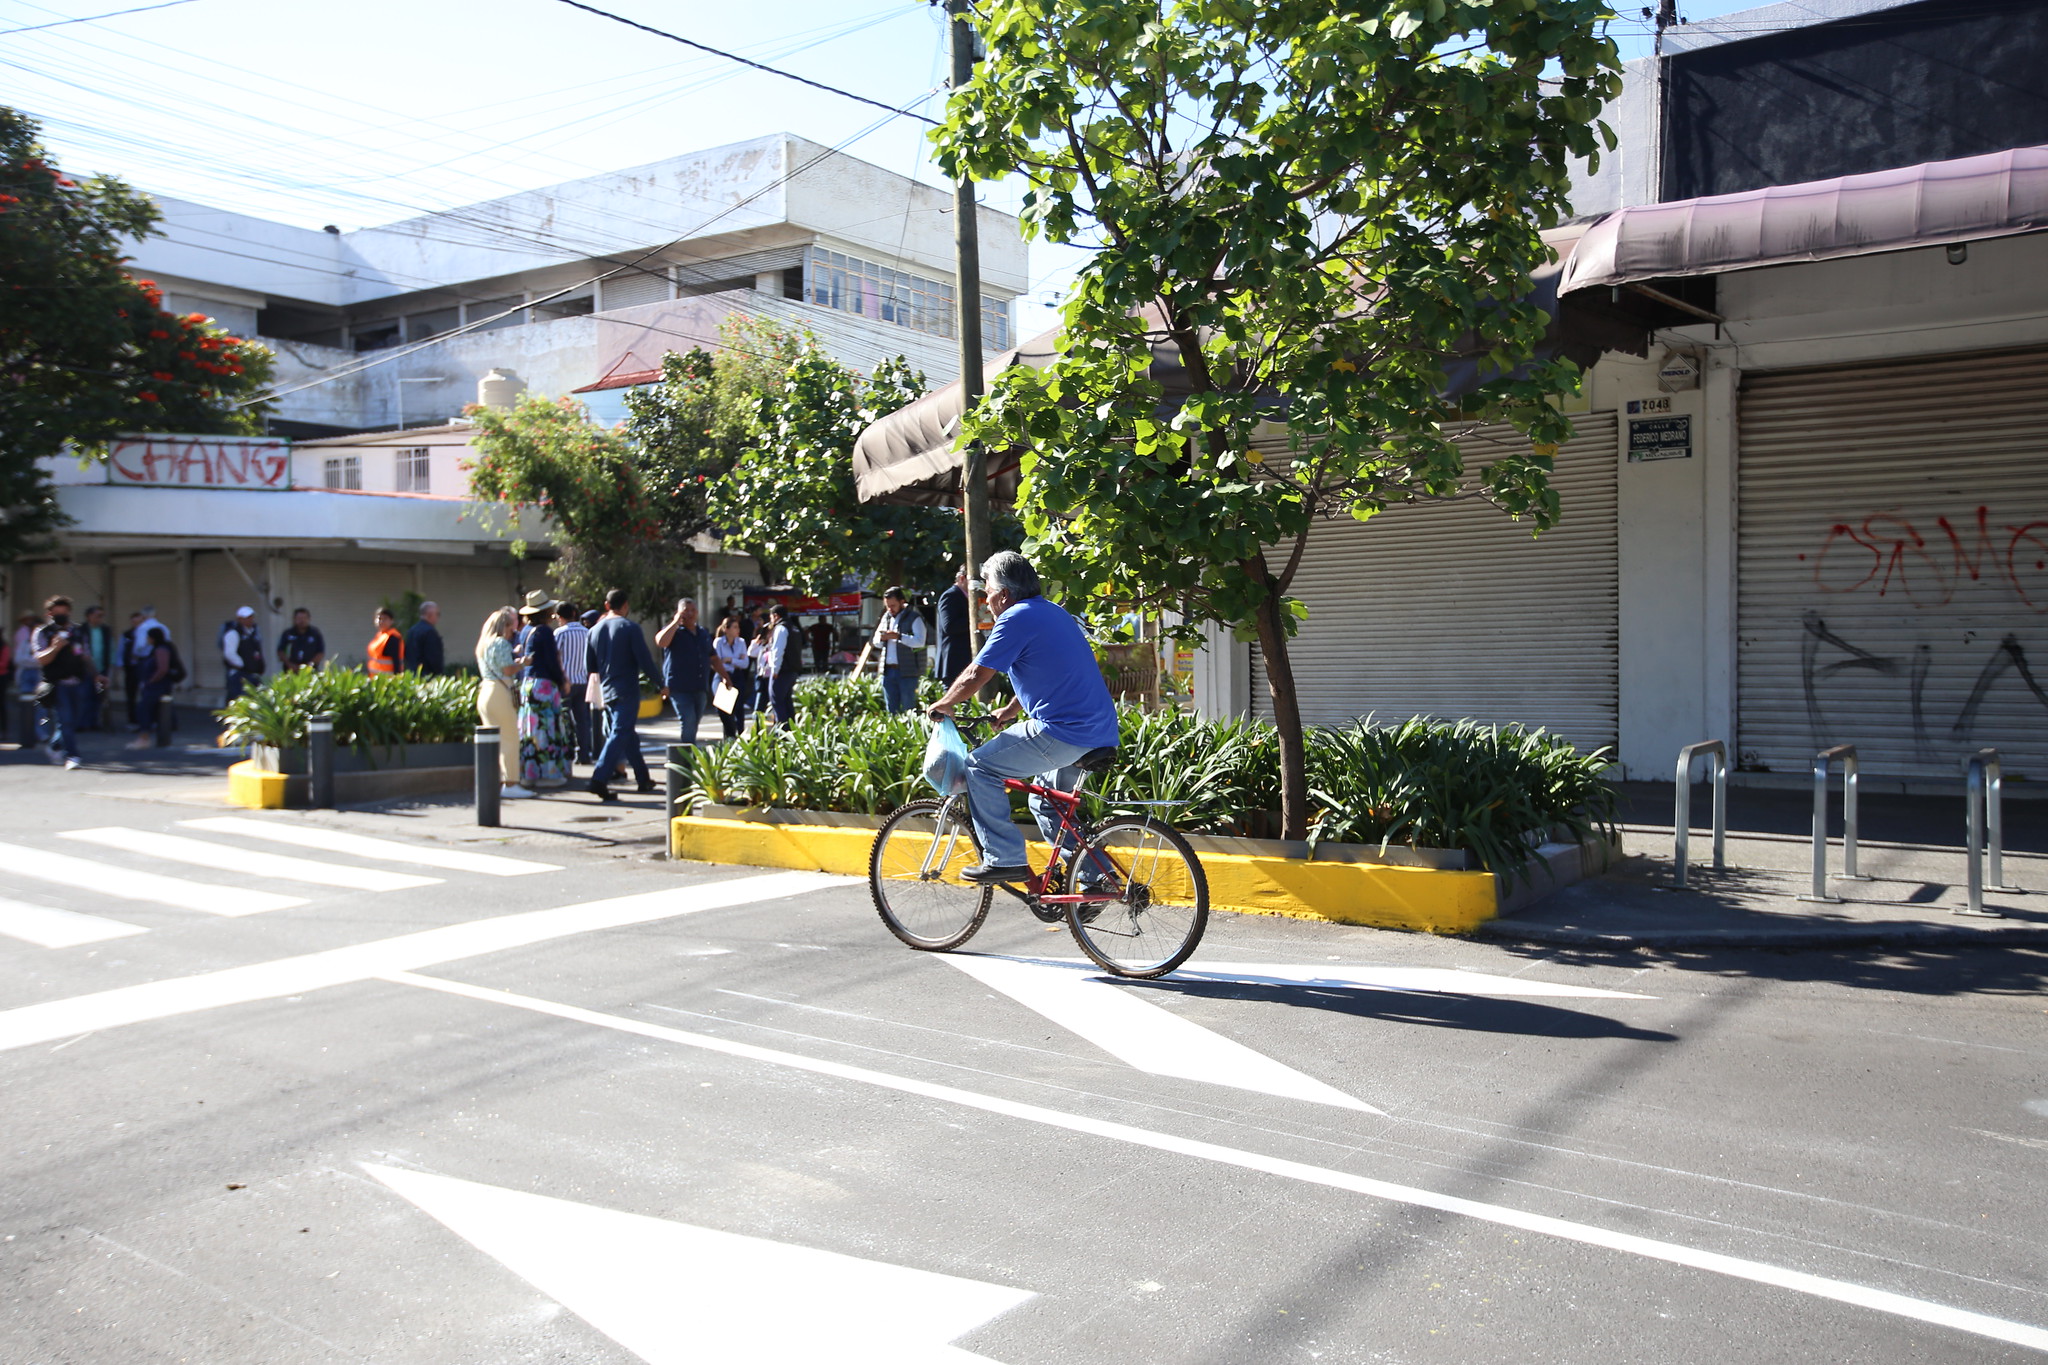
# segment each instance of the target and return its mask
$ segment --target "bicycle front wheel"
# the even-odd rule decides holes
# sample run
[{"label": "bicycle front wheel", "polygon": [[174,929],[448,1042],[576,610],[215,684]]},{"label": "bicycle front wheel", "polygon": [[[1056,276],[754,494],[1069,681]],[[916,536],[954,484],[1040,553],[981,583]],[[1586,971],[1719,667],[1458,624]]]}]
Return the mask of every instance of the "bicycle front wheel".
[{"label": "bicycle front wheel", "polygon": [[959,874],[980,858],[964,796],[908,802],[893,813],[878,832],[869,858],[871,893],[876,910],[893,935],[911,947],[926,951],[946,951],[965,943],[980,927],[990,907],[993,887],[966,882]]},{"label": "bicycle front wheel", "polygon": [[1116,898],[1076,902],[1070,906],[1069,923],[1077,943],[1091,960],[1115,975],[1138,978],[1160,977],[1183,963],[1200,942],[1208,915],[1208,892],[1204,871],[1187,841],[1172,827],[1147,818],[1119,817],[1100,825],[1072,863],[1070,877],[1077,892]]}]

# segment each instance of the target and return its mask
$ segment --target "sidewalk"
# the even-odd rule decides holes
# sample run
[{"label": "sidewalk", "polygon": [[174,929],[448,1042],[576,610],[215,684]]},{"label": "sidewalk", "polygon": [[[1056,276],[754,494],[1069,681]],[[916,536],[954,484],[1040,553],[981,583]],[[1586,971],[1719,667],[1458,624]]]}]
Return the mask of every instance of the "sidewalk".
[{"label": "sidewalk", "polygon": [[[1610,874],[1562,889],[1512,917],[1484,925],[1479,935],[1494,941],[1614,949],[1946,947],[2048,944],[2048,811],[2037,801],[2006,802],[2004,879],[2028,894],[1985,890],[1984,903],[1997,919],[1955,913],[1966,904],[1962,791],[1953,798],[1865,794],[1860,803],[1859,882],[1831,876],[1828,888],[1841,904],[1801,902],[1811,883],[1811,798],[1803,793],[1730,786],[1728,801],[1727,871],[1713,875],[1711,832],[1695,825],[1688,890],[1674,890],[1670,784],[1623,783],[1623,837],[1629,859]],[[1842,864],[1838,793],[1828,870],[1839,875]],[[1692,804],[1696,822],[1711,817],[1701,788]]]}]

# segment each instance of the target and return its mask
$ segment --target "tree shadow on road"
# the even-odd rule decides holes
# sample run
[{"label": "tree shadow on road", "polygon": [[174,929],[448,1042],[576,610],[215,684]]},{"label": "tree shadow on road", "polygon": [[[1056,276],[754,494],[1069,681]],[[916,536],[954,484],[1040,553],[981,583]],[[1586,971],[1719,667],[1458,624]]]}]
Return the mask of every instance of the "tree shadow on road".
[{"label": "tree shadow on road", "polygon": [[1121,981],[1125,987],[1155,990],[1199,998],[1258,1001],[1388,1022],[1449,1029],[1565,1039],[1624,1039],[1666,1042],[1677,1041],[1673,1034],[1636,1028],[1606,1016],[1523,1000],[1438,992],[1188,979]]}]

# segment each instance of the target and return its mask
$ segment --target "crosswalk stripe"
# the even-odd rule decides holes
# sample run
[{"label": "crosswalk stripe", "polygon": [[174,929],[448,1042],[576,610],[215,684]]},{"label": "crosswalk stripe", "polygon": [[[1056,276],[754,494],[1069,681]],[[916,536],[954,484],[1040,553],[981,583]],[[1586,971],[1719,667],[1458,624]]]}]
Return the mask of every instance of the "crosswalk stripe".
[{"label": "crosswalk stripe", "polygon": [[240,916],[305,905],[306,899],[274,893],[192,881],[18,845],[0,844],[0,865],[12,874],[58,883],[85,892],[127,900],[150,902],[222,916]]},{"label": "crosswalk stripe", "polygon": [[145,928],[79,912],[0,899],[0,933],[45,948],[61,948],[145,933]]},{"label": "crosswalk stripe", "polygon": [[184,820],[180,825],[211,833],[227,834],[372,859],[495,876],[516,876],[560,870],[560,866],[489,854],[420,846],[345,832],[255,818],[227,816]]},{"label": "crosswalk stripe", "polygon": [[61,837],[148,856],[257,877],[296,881],[368,891],[390,891],[441,884],[443,879],[374,869],[363,869],[313,860],[244,849],[170,834],[122,827],[101,827],[63,832]]},{"label": "crosswalk stripe", "polygon": [[298,956],[127,986],[0,1010],[0,1051],[139,1022],[314,991],[323,988],[544,943],[571,936],[658,922],[689,914],[751,905],[859,883],[827,874],[790,871],[743,876],[560,907],[506,914]]}]

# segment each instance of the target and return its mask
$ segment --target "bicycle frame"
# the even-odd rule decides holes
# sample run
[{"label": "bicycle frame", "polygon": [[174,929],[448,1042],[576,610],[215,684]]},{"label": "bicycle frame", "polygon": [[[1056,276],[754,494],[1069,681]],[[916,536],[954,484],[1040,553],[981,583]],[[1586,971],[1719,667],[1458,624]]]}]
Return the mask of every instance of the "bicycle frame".
[{"label": "bicycle frame", "polygon": [[[1004,791],[1043,796],[1060,811],[1060,827],[1046,868],[1032,873],[1021,890],[1006,883],[998,883],[1001,889],[1028,904],[1059,906],[1120,902],[1122,895],[1104,892],[1081,894],[1071,890],[1058,894],[1045,894],[1051,877],[1061,861],[1060,849],[1071,840],[1075,858],[1087,840],[1087,830],[1078,815],[1082,793],[1078,787],[1070,792],[1016,778],[1003,778]],[[986,731],[994,728],[985,716],[965,716],[954,718],[963,731]],[[1108,865],[1101,871],[1122,883],[1129,873],[1106,854],[1096,855]],[[938,865],[944,867],[951,854],[950,840],[948,850]],[[924,873],[930,874],[932,853],[928,853]],[[964,792],[957,799],[967,802]],[[1026,866],[1030,862],[1027,847]]]}]

